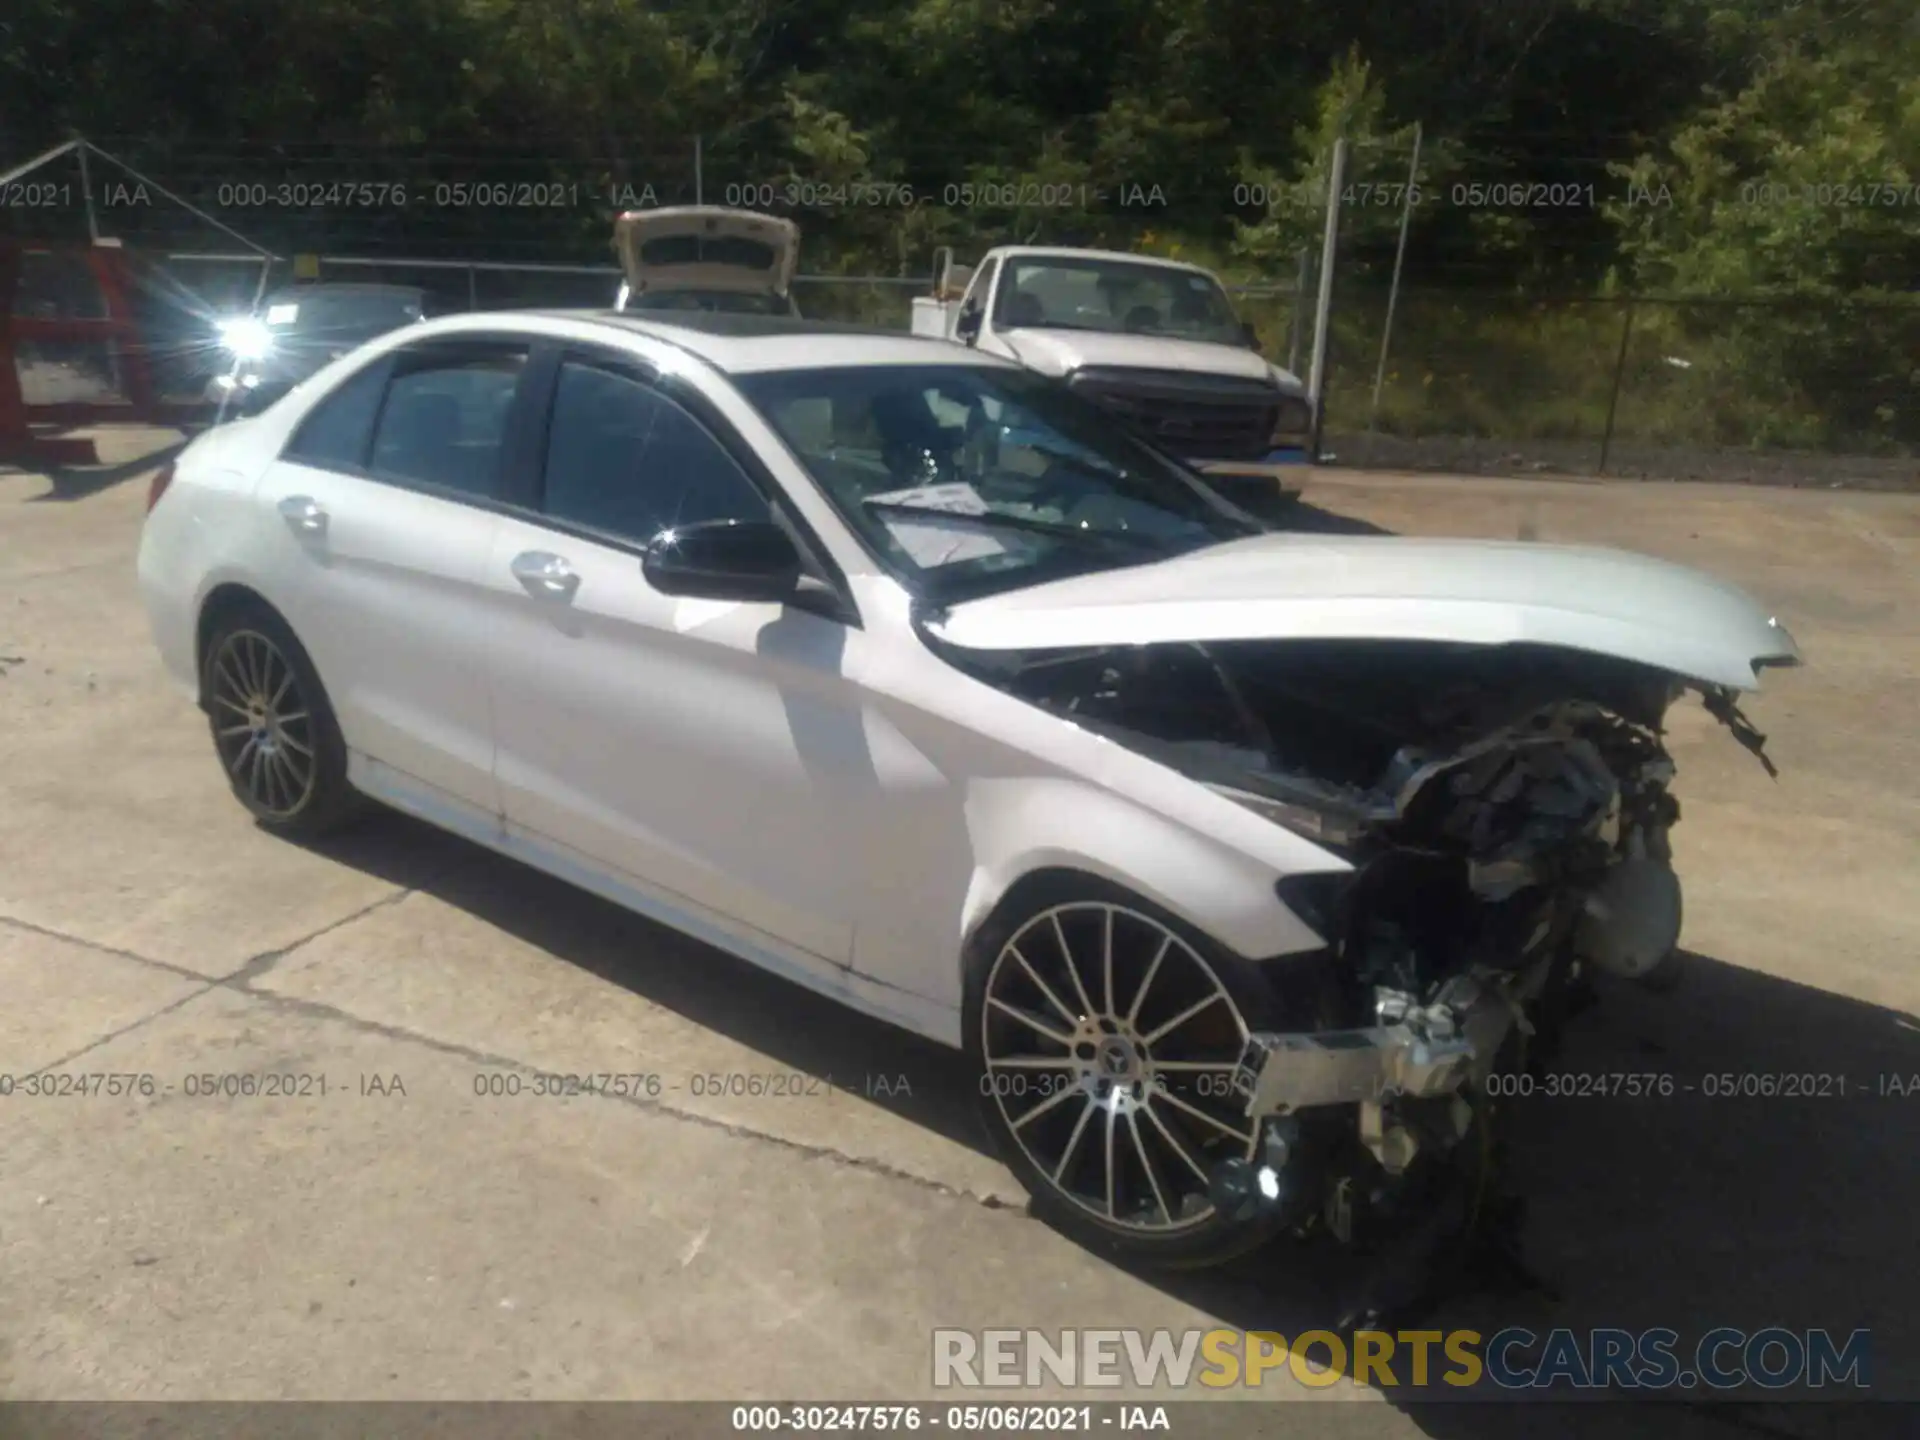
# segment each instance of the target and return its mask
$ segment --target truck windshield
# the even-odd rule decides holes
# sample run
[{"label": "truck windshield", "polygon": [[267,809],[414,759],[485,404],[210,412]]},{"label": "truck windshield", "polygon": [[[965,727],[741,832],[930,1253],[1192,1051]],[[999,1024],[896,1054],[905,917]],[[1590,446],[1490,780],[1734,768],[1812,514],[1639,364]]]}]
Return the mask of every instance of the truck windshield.
[{"label": "truck windshield", "polygon": [[770,422],[854,530],[909,590],[936,603],[949,603],[1061,576],[1157,560],[1261,531],[1261,524],[1221,498],[1190,473],[1118,431],[1107,415],[1054,381],[1019,369],[980,366],[914,365],[771,372],[734,377],[736,385]]},{"label": "truck windshield", "polygon": [[995,301],[993,318],[996,329],[1051,328],[1156,335],[1225,344],[1242,344],[1243,330],[1220,283],[1204,273],[1148,261],[1113,260],[1096,257],[1046,256],[1010,260]]}]

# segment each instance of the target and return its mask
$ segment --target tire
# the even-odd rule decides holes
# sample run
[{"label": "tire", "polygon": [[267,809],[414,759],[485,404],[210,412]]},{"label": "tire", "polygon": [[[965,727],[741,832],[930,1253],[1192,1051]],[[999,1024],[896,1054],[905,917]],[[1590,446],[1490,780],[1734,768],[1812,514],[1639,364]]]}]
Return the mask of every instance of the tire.
[{"label": "tire", "polygon": [[[1203,1269],[1238,1258],[1272,1238],[1284,1220],[1232,1221],[1214,1209],[1202,1177],[1224,1158],[1253,1158],[1262,1134],[1228,1089],[1247,1031],[1274,1027],[1283,1006],[1262,971],[1151,902],[1095,877],[1066,874],[1027,887],[980,929],[967,952],[964,1019],[967,1052],[976,1063],[983,1120],[1001,1157],[1028,1191],[1034,1214],[1087,1248],[1124,1263],[1171,1269]],[[1105,947],[1110,932],[1117,999],[1106,994]],[[1063,966],[1065,949],[1083,957],[1078,985]],[[1052,1038],[1007,1012],[1008,1005],[1054,1030]],[[1232,1139],[1218,1127],[1237,1123],[1245,1138]],[[1191,1008],[1189,1018],[1168,1030],[1168,1023]],[[1105,1184],[1111,1153],[1115,1180]]]},{"label": "tire", "polygon": [[346,747],[329,700],[312,662],[286,622],[263,603],[251,602],[226,607],[214,623],[203,654],[201,695],[216,753],[234,795],[266,830],[292,838],[314,839],[338,829],[363,811],[366,802],[348,783]]}]

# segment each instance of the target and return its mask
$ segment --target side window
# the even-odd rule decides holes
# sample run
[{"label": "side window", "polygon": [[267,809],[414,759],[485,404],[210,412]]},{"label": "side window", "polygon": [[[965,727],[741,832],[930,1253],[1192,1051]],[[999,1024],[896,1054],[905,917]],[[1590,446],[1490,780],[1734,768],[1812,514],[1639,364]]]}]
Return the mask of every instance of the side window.
[{"label": "side window", "polygon": [[716,439],[691,414],[647,384],[616,371],[580,361],[566,361],[559,368],[546,457],[543,508],[547,515],[641,544],[673,526],[723,519],[767,519],[769,503]]},{"label": "side window", "polygon": [[495,491],[510,408],[527,355],[525,348],[490,345],[431,345],[401,353],[395,366],[375,432],[368,469],[382,478],[449,489],[477,496],[491,496]]},{"label": "side window", "polygon": [[317,405],[300,424],[283,452],[284,459],[324,469],[358,470],[365,464],[389,371],[389,361],[384,358],[354,374]]}]

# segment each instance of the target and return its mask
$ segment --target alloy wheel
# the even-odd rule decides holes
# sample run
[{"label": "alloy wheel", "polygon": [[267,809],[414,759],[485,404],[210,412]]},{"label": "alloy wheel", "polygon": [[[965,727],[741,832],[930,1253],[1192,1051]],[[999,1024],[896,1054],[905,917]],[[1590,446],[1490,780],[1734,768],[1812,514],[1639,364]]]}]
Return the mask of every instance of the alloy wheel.
[{"label": "alloy wheel", "polygon": [[1120,905],[1079,901],[1046,909],[1026,922],[1003,946],[987,976],[981,1017],[985,1083],[1013,1139],[1052,1190],[1106,1225],[1132,1233],[1163,1236],[1190,1230],[1214,1217],[1208,1182],[1214,1167],[1228,1158],[1252,1159],[1258,1142],[1259,1123],[1247,1116],[1233,1079],[1250,1034],[1241,1010],[1215,970],[1193,947],[1154,918]]},{"label": "alloy wheel", "polygon": [[223,636],[210,667],[210,702],[216,747],[230,778],[262,815],[284,819],[298,813],[313,795],[317,774],[311,713],[297,673],[274,641],[255,630],[236,630]]}]

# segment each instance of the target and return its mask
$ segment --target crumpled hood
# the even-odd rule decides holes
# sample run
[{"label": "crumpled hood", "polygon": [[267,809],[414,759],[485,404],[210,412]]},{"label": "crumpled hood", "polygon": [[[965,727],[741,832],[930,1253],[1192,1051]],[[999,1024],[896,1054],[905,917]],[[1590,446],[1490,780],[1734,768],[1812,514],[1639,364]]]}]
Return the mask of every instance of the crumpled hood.
[{"label": "crumpled hood", "polygon": [[926,627],[937,638],[963,648],[995,650],[1264,639],[1382,639],[1487,644],[1530,643],[1603,654],[1656,667],[1698,682],[1750,690],[1757,685],[1756,663],[1798,663],[1795,641],[1756,600],[1737,587],[1692,569],[1623,551],[1519,542],[1388,537],[1339,538],[1268,533],[1163,561],[1057,581],[954,606]]},{"label": "crumpled hood", "polygon": [[1297,378],[1274,367],[1255,351],[1243,347],[1154,336],[1080,331],[1019,328],[1002,332],[1002,337],[1025,366],[1060,376],[1086,366],[1178,371],[1275,382],[1292,391],[1300,388]]}]

